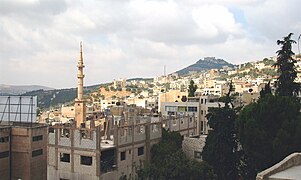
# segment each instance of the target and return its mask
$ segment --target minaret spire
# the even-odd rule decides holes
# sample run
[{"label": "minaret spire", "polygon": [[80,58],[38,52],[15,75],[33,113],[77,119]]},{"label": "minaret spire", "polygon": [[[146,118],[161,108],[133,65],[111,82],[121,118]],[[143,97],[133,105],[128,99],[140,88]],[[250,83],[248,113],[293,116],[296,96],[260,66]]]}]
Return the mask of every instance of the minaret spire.
[{"label": "minaret spire", "polygon": [[83,68],[85,67],[83,63],[83,57],[82,46],[82,42],[80,42],[80,56],[79,58],[77,68],[78,66],[78,72],[77,76],[78,80],[78,91],[77,98],[78,100],[82,100],[83,98],[83,78],[84,80]]}]

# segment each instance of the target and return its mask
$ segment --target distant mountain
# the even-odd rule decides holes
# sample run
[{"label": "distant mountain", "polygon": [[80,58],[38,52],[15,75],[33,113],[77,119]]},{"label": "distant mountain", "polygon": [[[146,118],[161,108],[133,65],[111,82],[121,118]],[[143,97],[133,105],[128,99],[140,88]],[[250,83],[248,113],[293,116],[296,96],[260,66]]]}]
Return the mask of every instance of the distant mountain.
[{"label": "distant mountain", "polygon": [[53,90],[54,88],[47,87],[43,86],[35,85],[12,85],[0,84],[0,95],[19,95],[27,92],[41,89],[44,90]]},{"label": "distant mountain", "polygon": [[180,75],[185,75],[190,74],[188,73],[193,71],[197,72],[200,72],[212,69],[220,69],[224,67],[225,66],[232,67],[230,68],[234,67],[234,65],[222,59],[217,59],[214,57],[205,57],[204,60],[201,59],[196,62],[196,63],[189,66],[176,72],[177,73]]},{"label": "distant mountain", "polygon": [[143,80],[146,81],[150,81],[154,79],[152,78],[131,78],[126,80],[127,81],[135,81],[133,80],[139,81]]}]

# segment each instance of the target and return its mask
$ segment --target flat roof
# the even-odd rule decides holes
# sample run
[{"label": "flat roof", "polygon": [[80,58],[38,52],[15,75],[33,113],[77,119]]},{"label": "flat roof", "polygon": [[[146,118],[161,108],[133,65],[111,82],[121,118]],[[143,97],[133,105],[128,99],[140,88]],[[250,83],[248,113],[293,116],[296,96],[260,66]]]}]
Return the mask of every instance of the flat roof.
[{"label": "flat roof", "polygon": [[101,143],[101,149],[104,149],[111,148],[115,147],[114,142],[111,140],[102,140]]}]

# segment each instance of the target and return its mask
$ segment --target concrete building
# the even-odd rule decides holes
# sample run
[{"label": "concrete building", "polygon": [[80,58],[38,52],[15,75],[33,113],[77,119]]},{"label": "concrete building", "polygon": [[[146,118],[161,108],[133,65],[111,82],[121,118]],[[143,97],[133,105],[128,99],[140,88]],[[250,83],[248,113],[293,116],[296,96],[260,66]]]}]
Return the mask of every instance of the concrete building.
[{"label": "concrete building", "polygon": [[161,110],[162,115],[163,117],[176,116],[180,116],[187,115],[195,117],[197,125],[197,134],[208,134],[209,127],[207,118],[204,116],[206,116],[208,112],[208,108],[213,107],[225,106],[224,105],[224,103],[222,103],[218,102],[218,97],[214,96],[200,96],[198,97],[188,98],[186,102],[166,102],[162,103]]},{"label": "concrete building", "polygon": [[229,91],[229,87],[227,83],[226,82],[226,81],[222,82],[215,82],[213,86],[209,87],[206,87],[201,90],[202,95],[212,95],[222,97],[220,96],[225,96],[228,91]]},{"label": "concrete building", "polygon": [[195,135],[196,132],[195,119],[190,117],[180,117],[169,120],[149,117],[130,116],[125,119],[118,120],[121,123],[115,123],[114,117],[109,118],[106,122],[109,126],[98,126],[94,128],[77,128],[71,125],[60,125],[54,126],[49,129],[48,162],[48,179],[66,179],[79,180],[118,179],[125,174],[127,178],[134,178],[136,174],[136,168],[150,159],[150,149],[152,145],[156,144],[160,141],[163,127],[172,131],[178,131],[182,136]]},{"label": "concrete building", "polygon": [[162,111],[161,106],[162,108],[162,103],[165,102],[181,102],[183,97],[187,97],[188,96],[188,92],[186,91],[184,92],[180,90],[171,90],[167,92],[160,93],[158,97],[158,102],[159,112]]},{"label": "concrete building", "polygon": [[156,143],[160,140],[161,134],[160,124],[148,122],[144,124],[136,124],[117,126],[116,124],[113,129],[108,130],[114,133],[105,135],[106,130],[99,127],[92,129],[79,128],[57,126],[52,129],[49,134],[49,144],[48,149],[49,153],[48,160],[48,179],[83,179],[91,180],[96,179],[118,179],[124,175],[131,177],[135,175],[135,166],[138,165],[149,158],[149,153],[151,145]]},{"label": "concrete building", "polygon": [[114,80],[113,83],[113,87],[116,89],[121,88],[125,88],[126,86],[126,79],[125,79],[119,78],[121,79]]},{"label": "concrete building", "polygon": [[48,140],[47,135],[47,130],[48,126],[43,124],[31,123],[20,123],[12,122],[8,123],[2,122],[0,125],[0,180],[15,180],[19,179],[26,180],[47,180],[47,144]]}]

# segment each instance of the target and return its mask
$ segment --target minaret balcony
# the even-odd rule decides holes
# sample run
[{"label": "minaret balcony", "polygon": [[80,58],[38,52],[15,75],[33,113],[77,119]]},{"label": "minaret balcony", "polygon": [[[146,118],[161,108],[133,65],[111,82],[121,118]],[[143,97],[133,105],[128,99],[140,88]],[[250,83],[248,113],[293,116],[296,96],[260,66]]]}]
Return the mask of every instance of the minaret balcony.
[{"label": "minaret balcony", "polygon": [[86,66],[82,64],[78,64],[77,67],[80,68],[84,68]]}]

